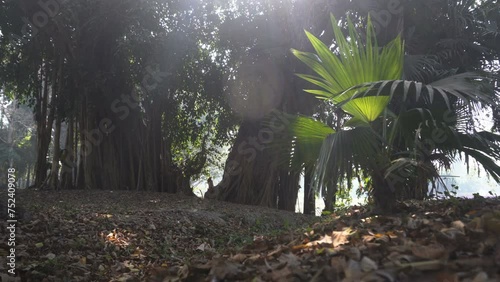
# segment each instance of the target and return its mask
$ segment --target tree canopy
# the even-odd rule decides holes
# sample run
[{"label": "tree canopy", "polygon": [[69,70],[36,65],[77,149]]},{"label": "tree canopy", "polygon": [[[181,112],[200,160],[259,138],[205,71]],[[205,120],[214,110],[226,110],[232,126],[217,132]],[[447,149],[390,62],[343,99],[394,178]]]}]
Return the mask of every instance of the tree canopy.
[{"label": "tree canopy", "polygon": [[[215,187],[220,200],[295,210],[302,172],[306,179],[304,186],[308,203],[314,202],[312,178],[326,180],[322,190],[330,210],[336,196],[356,178],[372,184],[378,176],[383,185],[392,172],[404,170],[407,176],[418,170],[419,180],[405,176],[402,187],[394,198],[422,198],[427,196],[428,180],[439,180],[438,170],[461,158],[477,160],[492,178],[498,180],[498,115],[499,37],[497,24],[500,17],[496,1],[313,1],[166,1],[153,0],[135,1],[101,0],[37,2],[22,0],[2,2],[0,29],[0,73],[3,99],[29,106],[33,111],[36,131],[25,131],[19,143],[36,147],[36,162],[28,166],[24,175],[35,187],[57,189],[81,188],[137,190],[192,194],[192,181],[211,176],[209,166],[223,166],[223,179]],[[448,139],[431,150],[416,153],[437,130],[443,130]],[[474,111],[491,110],[492,129],[479,130]],[[269,121],[274,118],[287,125],[287,130],[272,131]],[[377,155],[374,165],[364,166],[366,155]],[[439,117],[444,108],[450,111],[450,116]],[[331,146],[320,146],[327,135]],[[230,147],[225,165],[220,162]],[[324,99],[319,101],[302,89]],[[332,30],[331,13],[336,18]],[[315,210],[307,203],[306,212]],[[374,167],[384,167],[375,174]],[[356,148],[357,141],[366,143]]]}]

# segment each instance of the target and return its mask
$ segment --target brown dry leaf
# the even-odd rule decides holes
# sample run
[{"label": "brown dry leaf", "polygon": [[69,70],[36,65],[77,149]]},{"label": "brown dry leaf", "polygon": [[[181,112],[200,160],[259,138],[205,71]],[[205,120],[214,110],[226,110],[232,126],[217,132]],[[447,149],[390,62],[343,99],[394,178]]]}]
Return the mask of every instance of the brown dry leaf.
[{"label": "brown dry leaf", "polygon": [[313,246],[315,244],[309,243],[306,244],[298,245],[292,247],[292,251],[299,251],[305,249],[307,249]]},{"label": "brown dry leaf", "polygon": [[492,233],[496,235],[500,236],[500,216],[494,213],[488,213],[482,216],[485,231]]},{"label": "brown dry leaf", "polygon": [[[260,216],[261,210],[237,205],[231,206],[221,203],[229,214],[240,214],[236,217],[224,216],[226,222],[213,221],[202,207],[198,202],[186,198],[184,203],[172,201],[176,196],[169,195],[164,202],[168,204],[160,209],[145,210],[139,195],[113,193],[112,201],[101,192],[64,193],[63,195],[44,194],[41,203],[53,208],[33,214],[36,225],[26,222],[20,232],[26,245],[18,248],[28,266],[26,281],[55,281],[59,277],[77,281],[200,281],[210,274],[213,280],[239,281],[312,281],[338,281],[345,277],[345,282],[364,281],[436,281],[436,273],[440,272],[438,281],[455,281],[457,275],[465,282],[499,281],[500,253],[500,237],[496,231],[500,215],[494,211],[500,208],[500,198],[491,204],[483,200],[466,201],[468,209],[479,210],[474,214],[465,215],[462,206],[453,203],[425,202],[407,211],[405,215],[379,219],[366,215],[352,209],[349,215],[322,219],[306,233],[299,231],[290,236],[276,236],[261,232],[252,245],[247,244],[255,234],[248,234],[248,224],[241,221],[242,216]],[[214,243],[223,242],[231,232],[236,233],[234,238],[244,238],[245,246],[242,251],[237,239],[237,249],[230,239],[227,244],[232,256],[206,252],[208,245],[220,252],[227,245]],[[116,202],[112,216],[100,216],[110,211],[97,205],[90,206],[80,205],[83,193],[90,202],[102,202],[103,206]],[[77,213],[68,213],[46,198],[62,198],[78,209]],[[45,256],[50,250],[62,267],[48,268]],[[412,230],[406,228],[406,217],[413,221]],[[316,241],[307,246],[292,247],[308,241]],[[150,271],[160,266],[166,269],[160,273]],[[351,227],[356,233],[345,232],[345,227]],[[47,231],[63,236],[47,236]],[[80,258],[86,258],[86,265],[80,263]],[[284,225],[282,220],[276,220],[278,226]],[[33,246],[36,242],[41,242],[38,249]],[[206,251],[195,250],[199,245]],[[0,254],[6,254],[0,245]],[[453,254],[448,261],[446,254]],[[446,210],[453,211],[447,217]],[[74,203],[69,197],[74,194]],[[137,209],[128,209],[135,204]],[[212,209],[208,201],[205,206]],[[149,228],[152,223],[156,229]]]},{"label": "brown dry leaf", "polygon": [[237,254],[231,257],[230,260],[235,262],[242,263],[246,260],[248,256],[244,254],[238,253],[240,254]]},{"label": "brown dry leaf", "polygon": [[269,257],[278,256],[285,250],[289,249],[288,248],[282,245],[278,245],[275,249],[275,250],[272,251],[267,255],[268,259]]},{"label": "brown dry leaf", "polygon": [[335,247],[345,244],[349,243],[348,237],[352,235],[353,233],[352,229],[350,228],[344,228],[344,230],[342,231],[333,231],[332,233],[332,237],[331,237],[334,248]]},{"label": "brown dry leaf", "polygon": [[324,235],[318,240],[312,241],[304,245],[308,247],[319,246],[328,247],[332,246],[333,242],[333,238],[332,237],[328,235]]},{"label": "brown dry leaf", "polygon": [[369,232],[369,234],[362,237],[364,242],[373,242],[371,241],[380,242],[387,242],[391,239],[389,235],[381,233],[375,233]]},{"label": "brown dry leaf", "polygon": [[293,267],[291,268],[299,267],[301,263],[299,257],[298,257],[292,253],[287,253],[289,254],[284,254],[279,257],[278,259],[281,263],[285,263],[287,267]]},{"label": "brown dry leaf", "polygon": [[247,259],[247,261],[252,262],[256,262],[264,259],[263,258],[260,254],[256,254],[249,256]]},{"label": "brown dry leaf", "polygon": [[273,270],[271,276],[273,281],[290,281],[293,275],[293,273],[290,269],[289,267],[285,267],[279,270]]},{"label": "brown dry leaf", "polygon": [[445,272],[441,272],[437,274],[436,273],[435,281],[440,282],[457,282],[459,281],[458,276],[456,273]]},{"label": "brown dry leaf", "polygon": [[459,230],[463,233],[465,232],[465,224],[460,220],[456,220],[458,221],[454,221],[451,223],[451,227],[454,228],[458,229]]},{"label": "brown dry leaf", "polygon": [[480,233],[484,232],[484,228],[482,219],[479,217],[477,217],[472,220],[472,221],[467,224],[467,228],[471,231],[478,233]]},{"label": "brown dry leaf", "polygon": [[411,247],[412,254],[420,258],[427,259],[438,259],[443,257],[446,253],[445,247],[439,244],[434,244],[426,246],[416,244]]},{"label": "brown dry leaf", "polygon": [[206,251],[213,251],[213,248],[207,243],[203,243],[199,245],[199,246],[195,249],[203,252]]},{"label": "brown dry leaf", "polygon": [[257,252],[262,252],[268,250],[270,247],[267,241],[264,240],[260,238],[254,238],[254,240],[251,246],[248,247],[249,249],[259,251]]},{"label": "brown dry leaf", "polygon": [[216,278],[220,280],[233,279],[237,277],[240,272],[240,265],[236,263],[232,262],[228,260],[219,259],[215,264],[210,271],[209,275]]},{"label": "brown dry leaf", "polygon": [[82,257],[79,259],[79,263],[82,265],[86,265],[87,263],[87,258],[86,257]]}]

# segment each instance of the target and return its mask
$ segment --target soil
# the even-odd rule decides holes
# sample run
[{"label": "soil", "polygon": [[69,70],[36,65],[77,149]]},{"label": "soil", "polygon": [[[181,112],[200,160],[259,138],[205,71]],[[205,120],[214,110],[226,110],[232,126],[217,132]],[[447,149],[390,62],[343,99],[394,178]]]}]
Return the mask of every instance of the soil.
[{"label": "soil", "polygon": [[[397,215],[374,216],[364,207],[353,207],[320,218],[262,207],[240,205],[213,200],[161,193],[140,193],[121,191],[53,191],[19,190],[15,196],[17,218],[15,234],[15,278],[6,274],[9,269],[7,258],[11,253],[10,241],[4,239],[0,244],[0,281],[444,281],[500,281],[500,198],[452,199],[437,201],[399,203]],[[5,237],[9,236],[7,213],[3,212],[0,227]],[[7,194],[3,192],[0,196],[3,211],[7,202]]]}]

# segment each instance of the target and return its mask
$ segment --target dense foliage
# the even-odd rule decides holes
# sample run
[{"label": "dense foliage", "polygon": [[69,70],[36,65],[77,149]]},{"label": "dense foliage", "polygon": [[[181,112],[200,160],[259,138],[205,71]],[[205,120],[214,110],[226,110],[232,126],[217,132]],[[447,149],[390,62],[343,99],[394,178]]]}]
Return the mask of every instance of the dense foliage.
[{"label": "dense foliage", "polygon": [[[301,177],[304,173],[305,213],[314,213],[313,179],[319,184],[328,210],[333,209],[336,194],[344,195],[356,177],[373,191],[374,200],[393,203],[395,199],[425,198],[429,181],[439,181],[438,169],[462,158],[477,160],[495,180],[499,180],[498,147],[499,111],[499,31],[500,14],[497,1],[422,1],[412,0],[352,1],[244,0],[235,1],[169,0],[133,0],[35,1],[1,1],[0,18],[0,74],[3,102],[30,106],[37,125],[23,128],[0,119],[0,155],[3,161],[11,158],[23,172],[26,182],[43,189],[123,189],[192,194],[192,181],[212,177],[217,166],[224,170],[222,180],[214,188],[214,196],[221,200],[295,210]],[[476,110],[491,111],[489,122],[494,121],[493,128],[481,129],[474,114]],[[437,130],[447,138],[430,149],[422,150]],[[317,86],[309,92],[326,99],[319,101],[302,90],[311,88],[311,82]],[[14,129],[19,139],[5,139]],[[397,188],[390,189],[393,178],[397,175]],[[331,29],[330,13],[337,19]],[[28,149],[35,147],[36,156]]]},{"label": "dense foliage", "polygon": [[[487,78],[474,73],[450,74],[427,84],[409,80],[401,80],[403,73],[403,45],[399,36],[381,49],[374,40],[375,33],[370,18],[364,42],[356,31],[352,22],[348,20],[349,38],[343,35],[336,19],[332,17],[337,55],[312,34],[308,34],[316,53],[293,51],[296,56],[314,70],[317,76],[299,75],[320,88],[306,91],[323,99],[327,99],[340,107],[342,114],[349,117],[338,131],[325,135],[317,166],[316,183],[320,184],[332,181],[351,182],[356,173],[368,176],[367,187],[372,190],[374,199],[380,208],[391,209],[396,196],[423,199],[427,194],[429,181],[439,181],[439,165],[448,167],[454,158],[462,153],[475,159],[496,181],[500,183],[500,167],[494,162],[500,158],[500,136],[474,127],[473,113],[476,108],[491,105],[495,99],[495,94]],[[323,128],[316,123],[309,122],[301,128],[295,125],[296,133],[305,142],[308,134],[300,131],[309,126]]]}]

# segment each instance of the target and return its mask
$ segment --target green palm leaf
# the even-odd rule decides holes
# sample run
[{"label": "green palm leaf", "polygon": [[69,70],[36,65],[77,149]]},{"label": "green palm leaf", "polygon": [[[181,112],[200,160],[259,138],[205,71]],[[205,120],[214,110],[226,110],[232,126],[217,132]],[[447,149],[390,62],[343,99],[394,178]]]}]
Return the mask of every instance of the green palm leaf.
[{"label": "green palm leaf", "polygon": [[[303,167],[303,165],[314,165],[318,157],[323,142],[327,136],[335,132],[333,129],[320,122],[308,117],[289,115],[281,113],[282,117],[287,120],[287,125],[285,133],[281,136],[277,136],[271,146],[273,151],[278,153],[278,165],[297,169]],[[269,126],[271,122],[269,121],[264,121],[264,126]]]},{"label": "green palm leaf", "polygon": [[292,53],[300,60],[310,67],[318,76],[299,74],[298,76],[308,81],[321,88],[321,90],[305,90],[308,92],[317,95],[321,98],[329,98],[335,102],[341,102],[348,98],[359,90],[349,92],[346,96],[346,89],[353,89],[352,87],[371,81],[400,79],[402,77],[403,63],[402,59],[404,54],[402,41],[399,36],[382,48],[379,48],[374,38],[374,31],[370,19],[368,22],[366,41],[366,46],[362,46],[360,38],[352,22],[348,20],[349,37],[345,37],[332,14],[331,19],[335,37],[335,42],[339,55],[335,55],[326,44],[316,37],[308,32],[306,33],[316,53],[303,52],[292,49]]},{"label": "green palm leaf", "polygon": [[469,72],[451,76],[426,85],[420,82],[400,80],[388,80],[364,83],[348,88],[338,95],[338,99],[343,101],[336,106],[342,106],[349,101],[354,101],[360,97],[373,96],[388,95],[392,101],[395,97],[403,98],[403,102],[424,102],[431,105],[437,98],[445,102],[447,107],[451,108],[450,97],[454,97],[466,104],[473,102],[488,104],[493,102],[492,92],[483,86],[490,82],[488,79],[475,73]]},{"label": "green palm leaf", "polygon": [[389,100],[388,96],[371,96],[367,97],[364,97],[351,100],[345,103],[342,107],[343,110],[356,118],[360,121],[367,123],[371,122],[378,118],[381,114],[386,108],[388,104]]},{"label": "green palm leaf", "polygon": [[380,161],[381,153],[382,141],[379,137],[371,128],[365,127],[357,127],[350,130],[344,130],[331,134],[325,139],[321,148],[314,176],[314,187],[320,187],[325,183],[332,179],[337,179],[341,182],[345,180],[350,182],[354,174],[353,168],[360,169],[368,169],[377,166]]},{"label": "green palm leaf", "polygon": [[[319,188],[329,181],[333,180],[350,182],[354,174],[361,170],[369,173],[382,191],[383,183],[379,177],[388,177],[401,170],[416,171],[425,181],[418,180],[415,174],[409,183],[418,183],[420,189],[426,189],[426,179],[440,178],[435,162],[446,164],[461,152],[476,159],[495,180],[500,180],[500,168],[494,161],[500,159],[500,135],[470,132],[470,114],[477,105],[492,104],[494,97],[490,81],[477,73],[469,73],[438,75],[445,78],[434,81],[428,76],[419,76],[414,67],[410,77],[433,82],[426,84],[420,82],[402,79],[404,57],[403,42],[399,36],[383,47],[377,46],[371,21],[368,17],[366,39],[362,40],[351,21],[347,19],[347,36],[343,33],[335,18],[331,16],[335,42],[332,48],[310,33],[306,34],[316,53],[303,52],[292,49],[293,54],[313,71],[313,75],[299,74],[297,75],[318,88],[304,90],[321,99],[327,99],[351,117],[340,131],[328,135],[322,143],[314,175],[315,188]],[[312,130],[320,125],[304,123],[293,128],[297,149],[300,144],[313,143],[317,147],[321,138],[327,131]],[[427,140],[431,140],[436,129],[446,140],[438,142],[425,153],[419,147]],[[413,65],[425,66],[431,75],[438,70],[430,66],[438,64],[431,58],[421,57]],[[457,116],[447,117],[447,109]],[[304,138],[309,134],[315,134],[311,140]]]}]

